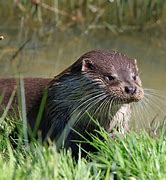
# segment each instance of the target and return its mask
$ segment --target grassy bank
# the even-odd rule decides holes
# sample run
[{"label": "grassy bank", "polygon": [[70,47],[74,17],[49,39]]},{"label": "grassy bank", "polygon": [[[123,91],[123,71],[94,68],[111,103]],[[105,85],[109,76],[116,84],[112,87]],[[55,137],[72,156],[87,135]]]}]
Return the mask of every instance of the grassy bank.
[{"label": "grassy bank", "polygon": [[95,136],[92,144],[98,149],[98,152],[94,154],[89,154],[91,161],[79,158],[78,163],[72,159],[70,151],[63,151],[57,154],[55,145],[41,145],[38,141],[25,146],[22,140],[18,141],[18,147],[14,149],[11,144],[11,140],[9,131],[11,130],[11,125],[1,122],[0,149],[0,179],[70,179],[80,179],[78,180],[86,179],[113,179],[117,177],[120,179],[133,179],[131,180],[139,179],[164,180],[166,177],[166,137],[164,137],[163,133],[157,138],[150,137],[147,133],[143,132],[139,134],[132,132],[124,137],[118,137],[114,140],[110,139],[108,134],[101,129],[101,133],[104,138],[104,141],[99,140]]}]

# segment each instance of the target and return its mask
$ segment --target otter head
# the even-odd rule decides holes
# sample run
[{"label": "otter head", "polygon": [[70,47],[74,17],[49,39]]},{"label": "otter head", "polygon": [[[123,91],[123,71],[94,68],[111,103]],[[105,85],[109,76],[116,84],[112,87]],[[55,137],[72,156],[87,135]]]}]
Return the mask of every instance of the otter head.
[{"label": "otter head", "polygon": [[136,60],[133,60],[129,58],[125,55],[121,53],[113,51],[106,51],[98,50],[96,51],[92,51],[85,54],[79,59],[80,65],[81,63],[81,73],[83,73],[89,77],[92,81],[102,88],[104,88],[106,92],[118,102],[122,104],[125,103],[136,102],[142,99],[144,95],[144,94],[140,78],[139,77],[138,71],[137,64]]}]

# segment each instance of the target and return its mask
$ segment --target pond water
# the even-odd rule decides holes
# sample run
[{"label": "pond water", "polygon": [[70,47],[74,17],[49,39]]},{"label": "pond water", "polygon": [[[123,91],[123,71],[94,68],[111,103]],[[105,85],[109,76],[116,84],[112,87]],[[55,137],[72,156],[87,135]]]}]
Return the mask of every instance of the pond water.
[{"label": "pond water", "polygon": [[[155,36],[144,33],[136,33],[125,35],[120,35],[114,34],[109,31],[93,31],[93,33],[81,32],[83,33],[76,32],[70,30],[66,32],[60,32],[58,31],[42,37],[38,38],[37,32],[33,34],[33,38],[28,42],[23,50],[13,59],[13,56],[17,50],[24,42],[24,37],[20,35],[20,31],[16,28],[17,29],[0,29],[5,38],[3,41],[0,41],[0,76],[2,77],[17,76],[19,73],[27,77],[53,77],[59,73],[75,61],[84,53],[93,49],[112,49],[120,51],[127,54],[130,57],[137,59],[141,77],[144,87],[155,89],[166,92],[166,43],[164,35],[162,36]],[[159,106],[165,105],[165,99],[163,101],[161,104],[159,100]],[[165,107],[164,110],[165,113]]]}]

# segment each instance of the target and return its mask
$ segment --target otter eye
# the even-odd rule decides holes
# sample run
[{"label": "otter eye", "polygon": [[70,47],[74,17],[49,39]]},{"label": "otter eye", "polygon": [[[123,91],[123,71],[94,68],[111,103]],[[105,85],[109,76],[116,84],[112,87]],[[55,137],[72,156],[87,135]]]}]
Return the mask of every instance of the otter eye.
[{"label": "otter eye", "polygon": [[105,77],[107,81],[111,81],[115,80],[115,77],[110,75]]},{"label": "otter eye", "polygon": [[136,81],[137,79],[137,75],[135,75],[134,77],[133,75],[133,80]]}]

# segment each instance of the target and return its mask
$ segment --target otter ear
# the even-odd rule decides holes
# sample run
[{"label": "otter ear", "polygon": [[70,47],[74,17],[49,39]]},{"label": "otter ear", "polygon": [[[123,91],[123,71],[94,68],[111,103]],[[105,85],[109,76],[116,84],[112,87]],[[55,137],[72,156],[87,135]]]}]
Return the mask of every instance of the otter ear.
[{"label": "otter ear", "polygon": [[137,60],[135,58],[134,61],[134,65],[136,69],[137,73],[138,71]]},{"label": "otter ear", "polygon": [[84,59],[82,62],[82,69],[80,70],[85,71],[90,71],[95,69],[95,67],[90,59]]},{"label": "otter ear", "polygon": [[134,59],[134,64],[137,65],[137,59]]}]

